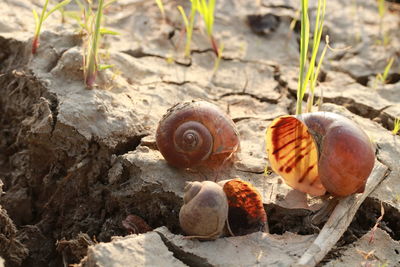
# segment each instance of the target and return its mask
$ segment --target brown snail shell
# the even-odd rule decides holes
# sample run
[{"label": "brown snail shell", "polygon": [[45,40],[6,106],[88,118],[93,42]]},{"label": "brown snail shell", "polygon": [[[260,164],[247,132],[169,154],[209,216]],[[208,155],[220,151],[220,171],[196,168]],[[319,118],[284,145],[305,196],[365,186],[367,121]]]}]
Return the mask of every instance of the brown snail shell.
[{"label": "brown snail shell", "polygon": [[159,150],[168,163],[176,167],[184,168],[188,168],[200,165],[215,167],[220,166],[232,157],[239,147],[239,141],[238,132],[232,120],[220,109],[215,105],[205,101],[192,101],[180,103],[170,108],[160,121],[156,134],[156,141]]},{"label": "brown snail shell", "polygon": [[184,204],[180,211],[179,218],[181,227],[188,237],[186,238],[215,239],[222,235],[241,235],[259,231],[268,231],[267,216],[263,206],[262,198],[257,189],[248,182],[238,179],[226,180],[217,183],[209,181],[201,182],[191,182],[185,187]]},{"label": "brown snail shell", "polygon": [[259,192],[251,183],[238,179],[233,179],[231,180],[226,180],[218,182],[223,188],[228,200],[229,211],[228,214],[228,224],[232,235],[239,235],[246,234],[258,231],[268,232],[267,215],[264,208],[261,194]]},{"label": "brown snail shell", "polygon": [[337,196],[345,196],[363,192],[368,178],[373,168],[375,160],[374,150],[369,138],[355,123],[343,116],[329,112],[315,112],[292,116],[284,116],[274,120],[267,131],[267,148],[269,160],[274,171],[283,177],[287,184],[300,191],[314,195],[323,195],[326,191]]},{"label": "brown snail shell", "polygon": [[191,237],[202,239],[217,239],[223,232],[228,215],[228,202],[225,194],[221,186],[211,181],[205,181],[203,182],[191,182],[185,187],[184,204],[181,209],[179,215],[179,219],[182,230]]}]

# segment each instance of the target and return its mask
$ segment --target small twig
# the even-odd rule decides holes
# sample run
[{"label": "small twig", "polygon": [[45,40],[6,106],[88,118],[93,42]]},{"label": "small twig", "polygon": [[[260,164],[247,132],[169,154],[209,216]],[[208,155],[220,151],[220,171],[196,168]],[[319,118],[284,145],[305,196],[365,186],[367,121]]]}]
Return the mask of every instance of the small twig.
[{"label": "small twig", "polygon": [[380,163],[379,161],[375,161],[375,166],[368,180],[364,193],[349,196],[340,200],[338,204],[334,210],[318,236],[298,261],[296,266],[303,266],[312,267],[317,265],[325,256],[337,242],[346,230],[352,221],[353,218],[358,209],[367,196],[377,187],[382,180],[386,177],[388,168]]},{"label": "small twig", "polygon": [[381,201],[381,215],[377,220],[374,226],[371,231],[371,235],[369,240],[369,244],[371,244],[373,242],[375,235],[375,233],[379,225],[383,218],[385,213],[384,210],[383,204]]}]

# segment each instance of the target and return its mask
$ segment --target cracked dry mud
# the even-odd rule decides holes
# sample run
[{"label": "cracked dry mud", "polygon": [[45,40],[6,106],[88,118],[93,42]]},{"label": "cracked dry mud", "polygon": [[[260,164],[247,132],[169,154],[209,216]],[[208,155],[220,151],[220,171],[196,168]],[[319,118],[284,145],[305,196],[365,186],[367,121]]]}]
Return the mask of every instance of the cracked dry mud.
[{"label": "cracked dry mud", "polygon": [[[103,88],[88,90],[83,87],[81,64],[82,40],[69,22],[63,25],[59,14],[54,14],[45,22],[39,50],[35,56],[30,55],[30,44],[34,26],[31,8],[39,9],[42,1],[4,0],[0,3],[0,253],[7,266],[64,266],[75,263],[84,266],[127,266],[133,262],[139,265],[160,266],[293,266],[315,240],[327,217],[315,226],[310,220],[323,203],[322,199],[310,199],[286,186],[277,175],[263,176],[267,162],[264,140],[265,130],[274,118],[294,111],[298,68],[298,24],[292,32],[289,26],[295,15],[300,2],[287,0],[217,0],[215,31],[217,40],[224,43],[223,59],[216,74],[212,75],[214,56],[206,37],[198,27],[194,32],[191,62],[183,58],[182,24],[176,7],[179,3],[187,6],[188,1],[165,1],[168,21],[163,21],[154,1],[120,0],[107,12],[106,21],[109,28],[117,30],[121,35],[105,38],[108,63],[114,64],[114,74],[107,70],[103,75]],[[375,0],[357,1],[327,0],[326,31],[334,48],[348,48],[328,53],[317,94],[323,93],[323,110],[336,112],[351,118],[364,129],[376,145],[377,169],[383,180],[361,205],[347,230],[318,266],[396,266],[400,265],[400,138],[391,134],[394,118],[400,117],[400,65],[399,5],[392,1],[382,22],[391,42],[385,46],[379,45],[379,20]],[[241,149],[234,167],[219,175],[222,179],[238,177],[253,183],[262,193],[268,215],[270,234],[259,233],[204,242],[182,239],[178,218],[185,181],[215,179],[213,175],[175,169],[166,164],[156,147],[154,136],[158,121],[170,106],[177,102],[192,99],[205,99],[218,105],[229,113],[238,127],[241,139]],[[278,24],[265,35],[257,35],[249,27],[245,16],[270,13],[277,17]],[[121,222],[130,214],[141,216],[155,231],[140,235],[130,235]],[[377,73],[381,73],[390,57],[396,58],[389,74],[389,83],[374,88],[374,79]],[[381,203],[386,211],[376,231],[371,231],[381,213]]]}]

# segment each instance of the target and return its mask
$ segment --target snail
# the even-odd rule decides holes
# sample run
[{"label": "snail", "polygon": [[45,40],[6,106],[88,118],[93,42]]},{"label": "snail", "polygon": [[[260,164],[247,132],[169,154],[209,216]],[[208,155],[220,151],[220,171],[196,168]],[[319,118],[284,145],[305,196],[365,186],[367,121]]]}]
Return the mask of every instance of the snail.
[{"label": "snail", "polygon": [[182,230],[189,236],[186,238],[215,239],[222,235],[240,235],[258,231],[265,231],[268,229],[267,224],[267,218],[259,192],[251,184],[240,179],[224,180],[218,183],[209,181],[199,182],[191,182],[185,187],[184,202],[179,214],[179,219]]},{"label": "snail", "polygon": [[225,224],[228,217],[228,203],[227,198],[221,186],[216,183],[209,181],[201,182],[189,182],[185,188],[184,200],[184,204],[181,209],[179,215],[179,219],[182,230],[191,237],[202,239],[216,239],[223,233]]},{"label": "snail", "polygon": [[305,193],[317,196],[325,195],[326,191],[336,196],[346,196],[356,193],[363,193],[366,182],[373,168],[375,160],[374,150],[369,138],[354,122],[338,114],[327,112],[314,112],[295,116],[285,116],[275,119],[268,128],[266,137],[268,157],[273,170],[284,178],[285,182],[290,186]]},{"label": "snail", "polygon": [[239,145],[239,141],[238,132],[233,121],[220,109],[215,105],[205,101],[192,101],[177,104],[168,110],[159,123],[156,135],[156,141],[159,151],[170,165],[180,168],[189,168],[200,165],[204,166],[213,167],[221,166],[230,159],[238,149]]}]

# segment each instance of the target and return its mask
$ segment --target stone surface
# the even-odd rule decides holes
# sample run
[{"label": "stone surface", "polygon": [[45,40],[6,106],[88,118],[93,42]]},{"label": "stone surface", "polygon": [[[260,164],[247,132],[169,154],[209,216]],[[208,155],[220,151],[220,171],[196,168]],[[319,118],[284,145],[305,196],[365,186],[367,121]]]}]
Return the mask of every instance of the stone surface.
[{"label": "stone surface", "polygon": [[160,236],[155,232],[149,232],[149,233],[138,235],[134,235],[123,237],[117,237],[108,243],[102,243],[89,247],[87,257],[81,266],[94,267],[115,267],[130,266],[134,265],[139,266],[187,266],[175,258],[162,241]]},{"label": "stone surface", "polygon": [[201,242],[197,240],[191,240],[185,239],[181,236],[172,234],[164,227],[155,229],[156,232],[160,233],[171,250],[178,255],[185,258],[188,263],[193,265],[200,264],[203,266],[253,266],[257,265],[266,266],[289,266],[295,262],[301,255],[309,244],[314,240],[315,236],[309,235],[298,235],[291,233],[286,233],[283,235],[272,235],[259,232],[244,236],[226,238],[222,238],[212,241]]}]

